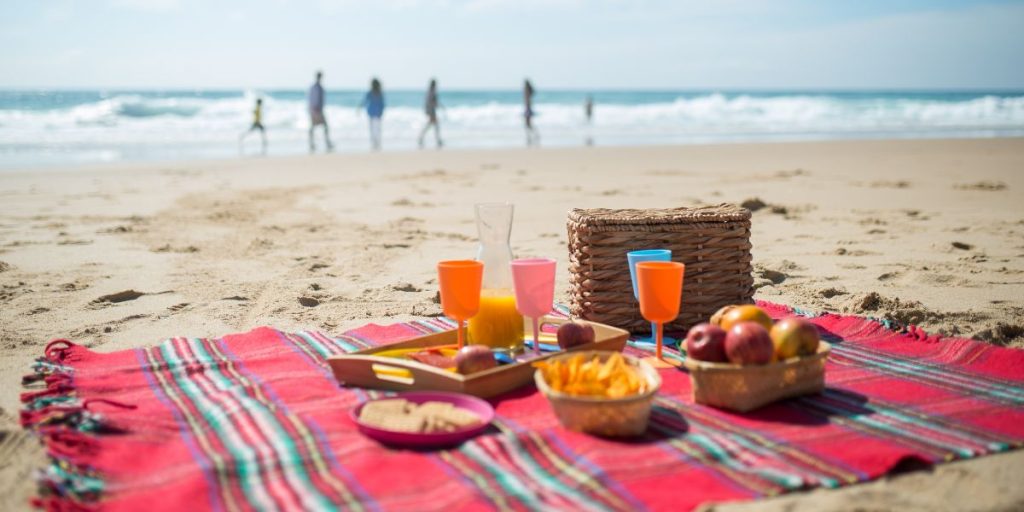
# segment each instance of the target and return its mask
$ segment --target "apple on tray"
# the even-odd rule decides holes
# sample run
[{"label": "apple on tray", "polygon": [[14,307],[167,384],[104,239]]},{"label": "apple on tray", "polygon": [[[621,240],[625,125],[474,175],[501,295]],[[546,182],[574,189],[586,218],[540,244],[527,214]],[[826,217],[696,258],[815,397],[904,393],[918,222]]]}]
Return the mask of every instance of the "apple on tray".
[{"label": "apple on tray", "polygon": [[560,348],[565,350],[575,346],[593,343],[595,340],[596,334],[594,329],[591,325],[580,322],[569,321],[560,326],[557,331],[557,341]]}]

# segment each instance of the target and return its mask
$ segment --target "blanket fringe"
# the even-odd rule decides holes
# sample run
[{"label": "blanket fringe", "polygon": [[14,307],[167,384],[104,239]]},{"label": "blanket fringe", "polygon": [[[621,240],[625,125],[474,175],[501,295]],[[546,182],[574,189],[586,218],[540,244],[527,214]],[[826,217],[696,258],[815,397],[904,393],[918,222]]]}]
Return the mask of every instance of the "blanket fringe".
[{"label": "blanket fringe", "polygon": [[90,403],[105,402],[118,407],[135,407],[101,399],[83,401],[78,398],[74,381],[74,369],[64,363],[77,345],[67,340],[59,339],[48,343],[41,358],[32,365],[32,373],[21,378],[23,385],[44,384],[44,388],[22,393],[21,397],[20,425],[40,437],[44,444],[50,462],[35,475],[39,489],[39,496],[31,501],[32,506],[48,511],[63,512],[96,510],[95,502],[104,488],[104,481],[87,466],[75,463],[95,451],[97,443],[95,434],[121,431],[105,421],[102,415],[89,410]]},{"label": "blanket fringe", "polygon": [[[893,332],[901,334],[915,341],[934,342],[942,341],[943,337],[941,334],[930,334],[925,330],[913,324],[903,324],[894,320],[883,318],[867,316],[858,316],[861,320],[879,325],[885,329]],[[770,309],[783,311],[810,318],[814,318],[831,315],[834,314],[788,306],[767,303],[763,301],[756,301],[759,306]]]}]

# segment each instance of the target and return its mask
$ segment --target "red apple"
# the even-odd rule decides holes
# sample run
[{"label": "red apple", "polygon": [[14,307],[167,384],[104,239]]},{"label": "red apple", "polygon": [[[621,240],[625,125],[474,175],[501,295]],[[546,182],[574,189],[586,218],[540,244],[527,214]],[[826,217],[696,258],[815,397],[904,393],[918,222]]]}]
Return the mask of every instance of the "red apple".
[{"label": "red apple", "polygon": [[498,364],[490,347],[484,345],[474,344],[463,347],[458,351],[455,357],[455,362],[458,373],[467,374],[474,373],[490,369],[496,367]]},{"label": "red apple", "polygon": [[557,332],[557,341],[559,346],[564,350],[576,346],[595,342],[595,331],[591,325],[578,322],[569,322],[560,326]]},{"label": "red apple", "polygon": [[728,360],[733,363],[743,365],[754,365],[767,364],[772,360],[774,352],[774,346],[768,331],[760,324],[756,322],[740,322],[728,329],[725,341],[725,350]]},{"label": "red apple", "polygon": [[817,328],[808,320],[798,317],[790,317],[779,321],[771,328],[770,335],[775,347],[775,352],[779,360],[787,359],[795,356],[810,355],[816,352],[820,341],[820,337]]},{"label": "red apple", "polygon": [[710,362],[724,362],[728,361],[725,351],[725,345],[726,331],[717,326],[707,323],[701,323],[691,328],[688,333],[686,340],[686,348],[687,356],[698,360]]}]

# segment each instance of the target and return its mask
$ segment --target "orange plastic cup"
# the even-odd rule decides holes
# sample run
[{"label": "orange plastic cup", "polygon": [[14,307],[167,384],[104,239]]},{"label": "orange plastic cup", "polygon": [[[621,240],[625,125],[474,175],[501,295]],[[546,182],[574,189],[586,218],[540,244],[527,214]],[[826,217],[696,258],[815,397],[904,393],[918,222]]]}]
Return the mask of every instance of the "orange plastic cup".
[{"label": "orange plastic cup", "polygon": [[676,262],[655,261],[637,262],[636,268],[638,291],[641,313],[644,318],[657,324],[656,341],[656,358],[662,359],[663,324],[674,320],[679,314],[682,293],[685,268],[684,264]]},{"label": "orange plastic cup", "polygon": [[458,322],[458,345],[460,349],[464,345],[463,336],[463,322],[476,315],[479,310],[480,297],[483,271],[483,263],[472,260],[449,260],[439,262],[437,266],[438,273],[442,308],[445,314]]}]

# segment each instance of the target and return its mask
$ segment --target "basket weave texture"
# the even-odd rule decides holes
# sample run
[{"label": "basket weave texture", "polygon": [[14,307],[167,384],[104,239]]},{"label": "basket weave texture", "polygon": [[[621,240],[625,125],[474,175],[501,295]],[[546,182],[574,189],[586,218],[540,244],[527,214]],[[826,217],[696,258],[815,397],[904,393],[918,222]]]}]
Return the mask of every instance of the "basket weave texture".
[{"label": "basket weave texture", "polygon": [[634,250],[653,249],[672,249],[672,260],[686,264],[680,316],[664,328],[671,331],[684,331],[694,324],[708,320],[713,313],[725,305],[752,303],[753,288],[750,235],[750,211],[735,205],[720,204],[707,207],[663,209],[574,209],[569,212],[567,226],[568,230],[571,312],[575,316],[637,332],[650,332],[650,323],[641,316],[632,288],[626,253]]},{"label": "basket weave texture", "polygon": [[764,365],[740,366],[729,364],[701,362],[689,358],[683,361],[690,373],[693,400],[697,403],[743,412],[752,410],[784,398],[819,393],[824,389],[825,363],[832,347],[827,342],[822,341],[816,354]]}]

